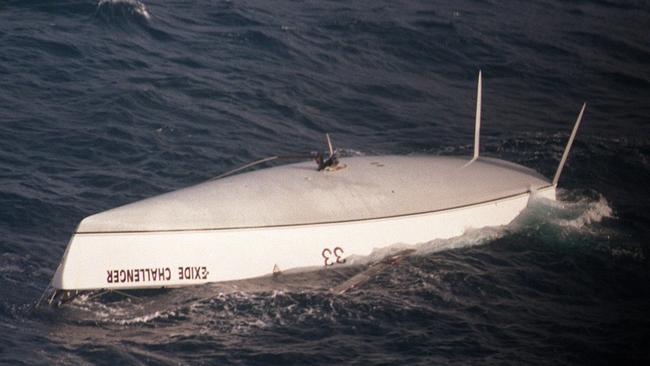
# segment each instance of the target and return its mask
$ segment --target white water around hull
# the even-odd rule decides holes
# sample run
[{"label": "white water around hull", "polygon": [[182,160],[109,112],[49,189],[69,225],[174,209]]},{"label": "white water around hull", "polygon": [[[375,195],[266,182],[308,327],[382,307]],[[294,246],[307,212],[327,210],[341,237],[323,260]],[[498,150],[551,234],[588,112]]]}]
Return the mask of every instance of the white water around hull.
[{"label": "white water around hull", "polygon": [[[467,165],[469,159],[438,157],[389,157],[343,158],[346,169],[334,172],[317,172],[304,163],[261,170],[236,176],[236,180],[213,181],[98,214],[84,220],[70,242],[52,283],[56,289],[75,290],[171,287],[250,278],[267,275],[278,269],[340,265],[350,255],[367,256],[375,249],[400,243],[413,244],[462,235],[468,229],[509,224],[526,206],[532,193],[555,200],[555,189],[548,181],[532,170],[495,159],[480,159]],[[173,219],[184,212],[183,195],[203,194],[200,199],[190,196],[192,202],[203,202],[198,210],[204,214],[210,209],[210,197],[222,199],[214,215],[188,225],[180,225]],[[237,209],[234,205],[247,202],[252,206],[239,208],[240,213],[247,210],[252,217],[236,220],[232,218],[224,224],[215,219],[225,212],[223,207]],[[234,181],[238,183],[239,195],[248,191],[252,196],[233,196],[231,202],[224,202],[219,190],[221,186],[231,187]],[[164,215],[157,211],[163,203],[176,205],[176,210],[163,209]],[[165,226],[153,220],[151,216],[177,223]],[[284,183],[265,186],[260,177]],[[337,197],[334,201],[320,206],[319,200]],[[274,215],[269,202],[279,203]],[[311,189],[315,184],[319,191],[295,191],[299,189]],[[265,203],[254,204],[255,198],[266,199]],[[404,171],[411,171],[410,176],[399,176]],[[406,192],[398,196],[390,191]],[[341,203],[343,197],[353,202]],[[308,207],[297,211],[294,207]]]}]

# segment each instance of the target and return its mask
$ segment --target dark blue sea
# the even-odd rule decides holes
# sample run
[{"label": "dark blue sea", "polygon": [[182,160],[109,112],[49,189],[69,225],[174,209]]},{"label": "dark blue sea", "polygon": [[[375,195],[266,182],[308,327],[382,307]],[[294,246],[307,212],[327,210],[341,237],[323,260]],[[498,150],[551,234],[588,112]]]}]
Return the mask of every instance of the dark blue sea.
[{"label": "dark blue sea", "polygon": [[[581,365],[650,364],[650,4],[646,1],[580,0],[503,1],[483,0],[435,1],[320,1],[0,0],[0,364],[198,365],[245,364]],[[363,265],[226,284],[207,285],[125,297],[80,297],[60,307],[34,307],[49,282],[77,223],[88,215],[140,199],[195,184],[262,157],[325,150],[325,132],[344,155],[410,154],[465,155],[472,154],[477,70],[484,72],[481,154],[517,162],[552,177],[583,101],[588,103],[583,122],[562,177],[557,202],[534,202],[509,226],[470,231],[458,238],[415,245],[416,252],[343,295],[333,295],[328,289],[367,268]]]}]

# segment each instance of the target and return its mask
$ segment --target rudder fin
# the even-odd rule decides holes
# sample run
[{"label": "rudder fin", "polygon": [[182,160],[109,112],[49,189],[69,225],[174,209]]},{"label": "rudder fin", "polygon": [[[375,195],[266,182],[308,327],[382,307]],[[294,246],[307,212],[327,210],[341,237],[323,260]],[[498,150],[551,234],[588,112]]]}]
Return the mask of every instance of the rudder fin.
[{"label": "rudder fin", "polygon": [[472,160],[476,160],[479,156],[480,127],[481,123],[481,114],[482,92],[482,73],[480,69],[478,76],[477,95],[476,109],[475,122],[475,126],[474,147],[474,151]]},{"label": "rudder fin", "polygon": [[576,135],[584,113],[586,107],[586,103],[584,103],[579,114],[576,121],[570,137],[565,148],[563,155],[559,164],[552,182],[552,186],[557,186],[557,184],[565,163],[568,157],[571,147]]}]

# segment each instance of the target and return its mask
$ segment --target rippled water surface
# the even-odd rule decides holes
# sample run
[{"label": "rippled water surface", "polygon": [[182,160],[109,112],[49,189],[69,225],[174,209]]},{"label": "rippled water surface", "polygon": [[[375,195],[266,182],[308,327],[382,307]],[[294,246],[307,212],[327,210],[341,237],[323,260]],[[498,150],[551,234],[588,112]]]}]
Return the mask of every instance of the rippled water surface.
[{"label": "rippled water surface", "polygon": [[[0,364],[498,364],[641,364],[650,362],[650,263],[649,254],[650,114],[650,7],[646,1],[546,0],[532,3],[484,1],[281,1],[30,0],[0,2]],[[33,308],[49,281],[77,224],[85,215],[200,182],[254,159],[272,155],[325,149],[324,132],[348,155],[401,154],[470,154],[472,147],[475,80],[479,68],[484,76],[482,154],[522,163],[551,177],[582,101],[589,103],[585,118],[564,173],[558,202],[537,200],[509,226],[470,231],[456,239],[418,244],[414,253],[342,296],[328,290],[390,253],[387,249],[335,270],[288,274],[279,277],[123,296],[83,296],[60,308]]]}]

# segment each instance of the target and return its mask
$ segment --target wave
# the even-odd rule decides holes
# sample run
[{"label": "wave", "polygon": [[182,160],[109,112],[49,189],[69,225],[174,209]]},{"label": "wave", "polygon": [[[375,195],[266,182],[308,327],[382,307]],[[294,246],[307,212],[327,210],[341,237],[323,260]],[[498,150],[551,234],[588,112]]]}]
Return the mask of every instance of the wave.
[{"label": "wave", "polygon": [[557,225],[565,227],[571,227],[579,230],[589,224],[601,222],[605,218],[612,217],[613,211],[604,197],[600,196],[597,201],[591,201],[584,199],[577,202],[561,202],[564,210],[572,212],[578,212],[578,216],[571,218],[560,218],[552,221]]},{"label": "wave", "polygon": [[151,19],[151,16],[144,3],[137,0],[98,0],[95,15],[107,22],[117,22],[133,18],[147,20]]}]

